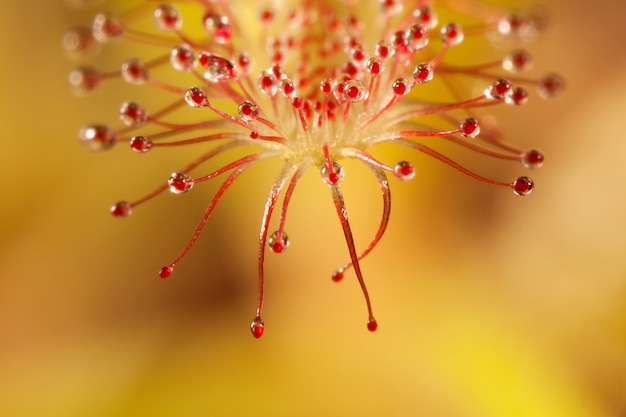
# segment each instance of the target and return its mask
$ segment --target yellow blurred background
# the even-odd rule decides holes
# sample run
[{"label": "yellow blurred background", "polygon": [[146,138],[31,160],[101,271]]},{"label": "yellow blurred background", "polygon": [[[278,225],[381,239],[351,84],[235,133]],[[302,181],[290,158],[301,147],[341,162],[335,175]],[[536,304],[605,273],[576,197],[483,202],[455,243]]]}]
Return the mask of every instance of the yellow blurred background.
[{"label": "yellow blurred background", "polygon": [[[88,153],[76,140],[77,129],[88,122],[113,120],[126,92],[100,91],[87,98],[75,98],[66,84],[67,73],[76,64],[65,58],[60,43],[64,31],[92,17],[96,10],[74,11],[60,1],[7,1],[0,16],[3,93],[0,102],[4,130],[0,160],[3,194],[0,204],[0,416],[253,416],[626,417],[626,174],[624,130],[626,71],[622,42],[626,37],[626,2],[545,0],[556,25],[530,49],[537,59],[535,75],[556,69],[567,78],[568,92],[553,101],[533,100],[527,107],[499,112],[510,141],[526,148],[539,147],[547,156],[546,166],[532,173],[537,190],[525,199],[472,181],[420,155],[412,159],[423,173],[410,183],[392,182],[393,214],[385,240],[363,264],[380,329],[374,334],[365,331],[365,306],[352,272],[340,285],[330,281],[330,273],[346,260],[347,252],[329,195],[315,174],[308,173],[294,195],[287,228],[292,244],[287,252],[267,260],[266,334],[260,341],[252,338],[248,329],[256,302],[256,238],[270,178],[243,177],[226,198],[195,247],[169,280],[158,280],[155,271],[175,257],[188,238],[215,188],[207,187],[179,198],[160,198],[123,220],[112,219],[107,210],[112,202],[142,195],[187,159],[182,155],[135,155],[123,148],[100,154]],[[357,168],[347,168],[346,199],[359,246],[374,233],[380,206],[376,182]],[[477,170],[505,180],[525,172],[520,166],[473,164]],[[106,50],[118,63],[125,54]]]}]

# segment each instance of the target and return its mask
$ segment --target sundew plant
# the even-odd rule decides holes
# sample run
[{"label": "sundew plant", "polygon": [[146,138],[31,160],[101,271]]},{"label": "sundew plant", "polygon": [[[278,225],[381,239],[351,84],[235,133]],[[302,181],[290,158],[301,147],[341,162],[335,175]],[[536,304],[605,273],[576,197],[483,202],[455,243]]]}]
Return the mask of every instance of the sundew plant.
[{"label": "sundew plant", "polygon": [[[173,166],[170,178],[146,178],[147,193],[132,200],[116,202],[110,210],[113,217],[124,218],[162,193],[182,194],[200,189],[203,182],[219,182],[216,191],[185,247],[157,272],[161,278],[169,278],[196,241],[222,199],[241,175],[253,174],[258,162],[270,159],[278,161],[261,220],[258,241],[258,299],[251,326],[253,336],[260,339],[265,329],[263,317],[266,253],[283,253],[289,246],[287,215],[292,195],[305,171],[315,170],[327,186],[345,238],[350,260],[332,274],[333,281],[341,281],[348,272],[358,280],[367,308],[367,329],[374,332],[378,327],[360,263],[382,239],[390,216],[390,181],[410,181],[419,169],[411,161],[417,152],[428,155],[471,179],[526,197],[535,187],[528,175],[506,180],[486,177],[436,149],[436,141],[448,141],[479,154],[520,164],[523,169],[540,168],[545,158],[538,149],[522,149],[506,142],[504,129],[483,121],[492,106],[522,106],[534,97],[550,98],[563,89],[563,79],[553,72],[534,79],[524,74],[535,61],[524,46],[544,29],[548,21],[543,11],[511,10],[476,0],[455,1],[421,0],[330,0],[276,1],[182,0],[164,3],[145,0],[119,14],[97,13],[89,27],[79,27],[67,33],[62,43],[70,55],[83,57],[81,64],[68,75],[71,87],[81,94],[97,89],[114,89],[125,83],[142,86],[134,90],[137,100],[120,103],[119,120],[83,126],[78,139],[92,151],[105,151],[121,146],[140,154],[163,152],[172,147],[192,147],[198,155],[185,166]],[[355,243],[342,188],[344,159],[353,159],[365,165],[379,184],[383,210],[377,231],[366,246]],[[88,62],[96,49],[121,47],[138,52],[106,68],[92,67]],[[391,162],[375,149],[384,144],[403,149],[406,159]],[[488,46],[477,51],[473,37],[508,46],[506,50]],[[156,93],[166,97],[167,105],[155,108],[147,98]],[[216,162],[222,155],[235,155],[225,164]],[[464,48],[463,59],[450,58]]]}]

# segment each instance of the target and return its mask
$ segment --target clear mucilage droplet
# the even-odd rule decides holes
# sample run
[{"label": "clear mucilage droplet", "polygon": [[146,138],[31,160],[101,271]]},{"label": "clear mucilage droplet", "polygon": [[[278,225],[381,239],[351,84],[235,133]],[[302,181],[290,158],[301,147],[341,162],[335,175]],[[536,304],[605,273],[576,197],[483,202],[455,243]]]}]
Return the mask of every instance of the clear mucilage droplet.
[{"label": "clear mucilage droplet", "polygon": [[69,75],[68,80],[74,92],[80,95],[85,94],[93,90],[99,86],[102,80],[102,75],[96,70],[90,67],[80,67],[71,71]]},{"label": "clear mucilage droplet", "polygon": [[532,149],[522,154],[520,159],[523,166],[529,169],[534,169],[539,168],[543,165],[544,161],[544,156],[542,152],[536,149]]},{"label": "clear mucilage droplet", "polygon": [[92,32],[94,39],[101,43],[105,43],[110,41],[115,38],[120,37],[123,33],[123,28],[120,22],[112,16],[104,14],[98,14],[94,19],[92,27]]},{"label": "clear mucilage droplet", "polygon": [[533,191],[534,185],[533,181],[530,177],[522,176],[514,180],[510,185],[514,193],[520,196],[524,196],[529,195]]},{"label": "clear mucilage droplet", "polygon": [[502,65],[505,70],[513,73],[525,71],[529,70],[532,66],[532,57],[527,51],[523,50],[515,50],[506,56],[503,60]]},{"label": "clear mucilage droplet", "polygon": [[392,84],[392,90],[396,96],[401,97],[406,95],[411,91],[412,85],[407,79],[401,78],[397,78]]},{"label": "clear mucilage droplet", "polygon": [[263,71],[265,72],[260,73],[257,80],[258,85],[261,91],[270,96],[275,96],[278,90],[278,82],[276,78],[272,73],[268,71]]},{"label": "clear mucilage droplet", "polygon": [[422,49],[427,46],[429,41],[428,34],[428,29],[424,26],[420,24],[416,24],[408,28],[405,33],[405,42],[408,48],[412,51],[418,51]]},{"label": "clear mucilage droplet", "polygon": [[210,12],[205,15],[203,20],[205,28],[208,34],[212,36],[215,41],[220,44],[225,44],[229,43],[232,36],[230,23],[227,16],[218,14],[213,12]]},{"label": "clear mucilage droplet", "polygon": [[199,108],[203,107],[207,107],[209,104],[208,98],[205,92],[199,87],[190,87],[186,92],[184,98],[186,102],[189,106]]},{"label": "clear mucilage droplet", "polygon": [[249,101],[244,101],[238,108],[238,113],[241,119],[246,122],[251,122],[257,119],[259,114],[259,109],[256,104]]},{"label": "clear mucilage droplet", "polygon": [[110,213],[115,217],[121,218],[130,216],[132,213],[132,204],[126,201],[120,201],[113,205],[110,209]]},{"label": "clear mucilage droplet", "polygon": [[124,125],[131,127],[132,126],[138,126],[144,123],[148,120],[148,115],[146,111],[140,104],[133,102],[124,102],[121,107],[119,113],[120,118]]},{"label": "clear mucilage droplet", "polygon": [[232,80],[237,78],[237,73],[235,65],[228,60],[218,55],[206,52],[201,52],[198,57],[198,61],[204,70],[204,76],[206,80],[212,83],[216,83],[224,81]]},{"label": "clear mucilage droplet", "polygon": [[402,181],[407,181],[412,179],[415,175],[415,170],[414,165],[407,161],[399,161],[394,167],[393,172],[396,178]]},{"label": "clear mucilage droplet", "polygon": [[413,12],[413,17],[415,21],[419,23],[425,27],[429,30],[435,29],[438,22],[438,18],[437,14],[433,8],[429,6],[424,6],[417,9]]},{"label": "clear mucilage droplet", "polygon": [[182,20],[176,8],[168,4],[162,4],[156,8],[153,15],[156,24],[159,29],[166,31],[179,31],[182,26]]},{"label": "clear mucilage droplet", "polygon": [[366,88],[362,82],[358,80],[350,80],[345,83],[344,88],[344,98],[348,101],[354,103],[361,101],[365,99],[367,94]]},{"label": "clear mucilage droplet", "polygon": [[413,76],[415,83],[420,84],[424,84],[429,82],[433,79],[434,75],[434,69],[430,63],[419,63],[415,68],[413,72]]},{"label": "clear mucilage droplet", "polygon": [[474,118],[469,118],[462,121],[459,126],[459,131],[462,136],[469,138],[474,138],[480,134],[480,126],[478,121]]},{"label": "clear mucilage droplet", "polygon": [[91,125],[80,130],[79,135],[79,140],[89,148],[94,151],[101,151],[110,149],[117,141],[117,134],[112,129],[105,125]]},{"label": "clear mucilage droplet", "polygon": [[545,76],[540,80],[539,85],[539,94],[544,98],[551,98],[561,92],[565,87],[565,82],[561,76],[553,73]]},{"label": "clear mucilage droplet", "polygon": [[336,162],[332,162],[332,171],[325,163],[321,170],[321,176],[324,181],[329,185],[336,185],[342,181],[344,177],[344,171],[342,166]]},{"label": "clear mucilage droplet", "polygon": [[458,45],[462,43],[464,39],[464,33],[462,27],[458,24],[453,22],[444,25],[440,31],[440,37],[444,44],[450,47]]},{"label": "clear mucilage droplet", "polygon": [[97,50],[98,43],[94,37],[91,29],[81,27],[77,27],[67,32],[64,36],[62,42],[63,47],[68,54],[79,56],[83,56],[89,53],[96,52]]},{"label": "clear mucilage droplet", "polygon": [[148,73],[142,61],[138,59],[133,58],[127,60],[122,64],[120,73],[125,81],[130,84],[142,84],[146,82],[148,78]]},{"label": "clear mucilage droplet", "polygon": [[373,57],[368,60],[366,64],[366,68],[368,72],[372,75],[377,75],[381,74],[384,70],[385,68],[383,59],[379,57]]},{"label": "clear mucilage droplet", "polygon": [[195,62],[195,56],[194,52],[190,46],[186,45],[177,45],[171,50],[170,55],[170,63],[174,69],[184,72],[188,72],[192,70]]},{"label": "clear mucilage droplet", "polygon": [[287,234],[284,232],[276,231],[268,238],[268,245],[274,253],[281,253],[288,248],[290,243]]},{"label": "clear mucilage droplet", "polygon": [[252,333],[254,337],[258,339],[261,338],[264,332],[264,324],[263,320],[259,317],[256,317],[252,322],[250,328]]},{"label": "clear mucilage droplet", "polygon": [[184,173],[173,173],[168,180],[168,184],[170,192],[174,194],[182,194],[187,192],[193,187],[193,183],[188,175]]},{"label": "clear mucilage droplet", "polygon": [[131,139],[129,144],[132,150],[139,153],[144,153],[148,151],[153,147],[153,143],[150,139],[145,136],[135,136],[131,138]]},{"label": "clear mucilage droplet", "polygon": [[505,100],[507,104],[519,106],[525,104],[528,100],[528,91],[523,87],[519,86],[513,88],[510,93],[506,95]]},{"label": "clear mucilage droplet", "polygon": [[499,79],[493,83],[486,89],[484,93],[486,98],[495,100],[504,99],[510,92],[512,88],[510,81],[503,79]]}]

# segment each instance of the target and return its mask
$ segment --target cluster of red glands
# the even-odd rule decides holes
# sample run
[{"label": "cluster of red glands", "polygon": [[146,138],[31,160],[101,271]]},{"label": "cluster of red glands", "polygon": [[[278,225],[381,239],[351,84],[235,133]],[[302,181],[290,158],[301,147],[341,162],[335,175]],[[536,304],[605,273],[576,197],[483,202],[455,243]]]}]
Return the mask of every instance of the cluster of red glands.
[{"label": "cluster of red glands", "polygon": [[[125,60],[117,71],[105,72],[85,65],[70,73],[70,85],[82,93],[116,81],[151,86],[172,97],[170,105],[150,111],[137,102],[123,102],[119,112],[122,127],[96,124],[82,128],[79,139],[94,151],[106,150],[123,141],[134,151],[143,154],[153,149],[211,143],[209,148],[147,195],[136,200],[118,202],[110,209],[114,217],[128,217],[133,209],[166,191],[181,195],[200,182],[226,176],[181,255],[159,271],[159,276],[166,279],[193,245],[224,194],[241,174],[260,161],[275,157],[285,161],[270,189],[263,216],[259,241],[259,289],[257,309],[251,328],[254,337],[262,337],[266,246],[278,254],[290,245],[284,228],[289,201],[302,174],[311,167],[319,169],[322,180],[328,185],[349,248],[350,260],[331,276],[338,282],[347,270],[353,267],[366,301],[368,313],[367,328],[372,332],[378,327],[358,262],[380,242],[390,217],[390,196],[387,172],[403,182],[414,177],[416,168],[407,160],[388,165],[368,152],[371,147],[386,143],[422,152],[479,181],[508,188],[522,197],[533,190],[533,181],[524,175],[506,183],[483,177],[417,140],[421,138],[439,138],[495,158],[517,161],[530,170],[542,165],[544,158],[540,150],[522,150],[505,142],[498,128],[479,124],[481,109],[501,104],[524,105],[530,96],[527,87],[534,86],[542,97],[553,97],[565,84],[557,73],[534,79],[522,74],[532,66],[532,56],[524,49],[514,49],[488,62],[456,64],[448,61],[451,48],[460,49],[468,39],[491,36],[522,41],[535,36],[545,25],[544,14],[512,13],[472,0],[453,10],[439,10],[437,0],[377,0],[359,1],[300,1],[287,10],[260,7],[254,23],[247,21],[237,2],[196,0],[176,6],[147,2],[121,15],[97,14],[90,28],[75,28],[63,38],[66,49],[76,55],[122,40],[152,47],[161,52],[146,61],[135,57]],[[363,162],[379,182],[383,203],[382,219],[376,233],[362,253],[356,250],[341,188],[344,171],[339,162],[346,157]],[[202,176],[191,177],[190,172],[215,160],[217,155],[248,147],[252,151]],[[453,99],[440,103],[425,86],[439,82]],[[471,98],[461,95],[468,80],[484,84],[484,92]],[[199,115],[192,123],[176,121],[176,112],[186,107]],[[181,76],[179,83],[169,82],[153,73],[166,69]],[[269,234],[271,218],[282,195],[278,229]],[[453,21],[440,23],[440,12],[471,22],[463,26]],[[234,104],[238,111],[233,115],[215,102]]]}]

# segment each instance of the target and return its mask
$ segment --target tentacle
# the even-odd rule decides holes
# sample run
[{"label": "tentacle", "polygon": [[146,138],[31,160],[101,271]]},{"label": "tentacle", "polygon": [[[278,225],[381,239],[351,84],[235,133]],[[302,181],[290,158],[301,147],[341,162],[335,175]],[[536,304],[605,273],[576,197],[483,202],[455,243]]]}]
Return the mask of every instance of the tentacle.
[{"label": "tentacle", "polygon": [[190,250],[194,244],[225,193],[235,180],[257,160],[253,161],[241,166],[230,174],[221,186],[205,211],[202,218],[185,247],[174,261],[168,265],[163,267],[159,272],[159,276],[166,278],[170,276],[176,266]]},{"label": "tentacle", "polygon": [[256,315],[251,324],[251,332],[255,338],[259,338],[263,335],[264,329],[264,323],[262,317],[262,312],[264,301],[264,271],[265,253],[268,234],[268,230],[272,215],[278,199],[283,188],[288,178],[292,176],[297,171],[298,166],[291,164],[286,164],[275,180],[272,186],[266,203],[260,230],[258,253],[258,299]]},{"label": "tentacle", "polygon": [[[372,171],[378,182],[381,190],[383,205],[383,210],[380,223],[376,233],[370,242],[368,246],[362,253],[358,255],[357,259],[360,260],[369,254],[376,246],[384,234],[390,217],[391,205],[391,198],[390,189],[387,177],[383,170],[373,165],[363,161],[368,168]],[[332,278],[336,282],[342,279],[346,270],[353,266],[353,261],[350,261],[333,273]]]},{"label": "tentacle", "polygon": [[328,184],[330,189],[334,204],[341,223],[353,266],[367,305],[368,315],[368,319],[367,326],[368,330],[373,331],[377,330],[377,323],[373,314],[370,298],[361,271],[359,261],[359,257],[357,254],[351,229],[348,219],[347,211],[339,183],[338,182],[333,184],[331,183]]}]

